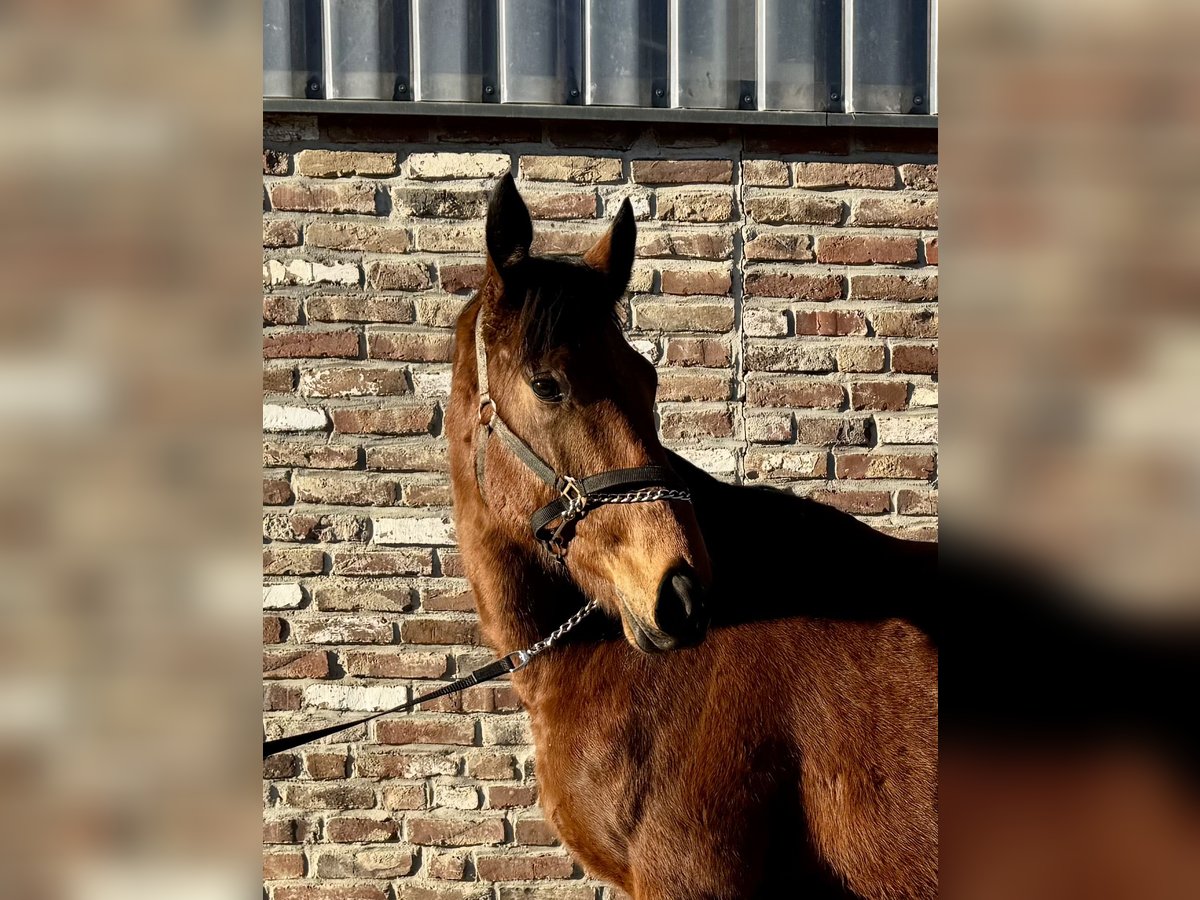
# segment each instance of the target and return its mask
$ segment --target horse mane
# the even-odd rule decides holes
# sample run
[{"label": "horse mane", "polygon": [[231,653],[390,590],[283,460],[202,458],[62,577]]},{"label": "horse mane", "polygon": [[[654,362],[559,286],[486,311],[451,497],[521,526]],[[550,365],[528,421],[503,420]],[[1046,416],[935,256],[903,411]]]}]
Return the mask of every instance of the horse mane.
[{"label": "horse mane", "polygon": [[506,284],[506,291],[523,292],[524,296],[515,325],[520,335],[524,357],[529,360],[544,359],[553,349],[578,345],[610,320],[620,326],[617,306],[604,296],[599,276],[582,262],[558,258],[538,258],[526,260],[521,277]]}]

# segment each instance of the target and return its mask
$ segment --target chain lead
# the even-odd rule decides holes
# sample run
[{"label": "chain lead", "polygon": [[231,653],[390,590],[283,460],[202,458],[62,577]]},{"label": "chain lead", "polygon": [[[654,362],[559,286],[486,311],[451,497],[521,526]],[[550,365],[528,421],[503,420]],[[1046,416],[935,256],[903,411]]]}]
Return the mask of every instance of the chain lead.
[{"label": "chain lead", "polygon": [[525,650],[509,655],[517,657],[516,664],[511,671],[518,671],[526,666],[532,658],[551,647],[566,634],[577,626],[592,612],[598,607],[597,601],[591,600],[583,607],[545,638],[532,645]]}]

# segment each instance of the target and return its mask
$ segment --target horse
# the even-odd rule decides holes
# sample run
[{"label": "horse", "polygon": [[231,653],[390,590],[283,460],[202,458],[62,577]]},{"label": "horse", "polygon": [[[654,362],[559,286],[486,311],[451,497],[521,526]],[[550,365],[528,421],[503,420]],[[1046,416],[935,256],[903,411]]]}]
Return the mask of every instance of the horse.
[{"label": "horse", "polygon": [[892,900],[935,897],[937,889],[937,628],[932,612],[938,548],[885,535],[837,510],[777,489],[724,484],[661,445],[655,423],[656,369],[626,341],[618,315],[634,262],[636,223],[627,199],[605,233],[581,259],[532,256],[533,222],[510,174],[492,191],[486,213],[486,274],[457,321],[451,394],[445,415],[456,531],[487,644],[505,655],[543,639],[573,614],[579,625],[510,677],[533,729],[540,806],[564,843],[588,871],[640,900],[809,896]]}]

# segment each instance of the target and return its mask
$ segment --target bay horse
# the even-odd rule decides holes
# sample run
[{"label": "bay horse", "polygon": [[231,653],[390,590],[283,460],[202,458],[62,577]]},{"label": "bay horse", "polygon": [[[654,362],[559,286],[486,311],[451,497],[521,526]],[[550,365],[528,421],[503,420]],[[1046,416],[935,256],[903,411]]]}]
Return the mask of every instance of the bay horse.
[{"label": "bay horse", "polygon": [[[634,263],[636,224],[626,200],[605,235],[579,260],[531,256],[532,219],[510,175],[494,189],[486,212],[486,276],[457,322],[452,389],[447,414],[455,526],[487,643],[502,655],[530,646],[590,602],[600,610],[511,678],[533,727],[540,804],[565,844],[589,871],[639,899],[783,897],[933,898],[937,890],[937,639],[929,599],[935,589],[937,546],[894,539],[835,509],[775,489],[725,485],[662,446],[654,427],[655,368],[626,342],[616,314]],[[580,502],[585,477],[632,471],[648,482],[631,502]],[[560,526],[552,538],[529,520],[541,506],[558,504]]]}]

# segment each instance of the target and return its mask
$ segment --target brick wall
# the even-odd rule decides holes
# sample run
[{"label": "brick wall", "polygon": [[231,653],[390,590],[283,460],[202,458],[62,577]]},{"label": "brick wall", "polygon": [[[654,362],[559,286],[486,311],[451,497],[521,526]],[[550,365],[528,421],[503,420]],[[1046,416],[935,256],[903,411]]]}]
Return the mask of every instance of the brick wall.
[{"label": "brick wall", "polygon": [[[451,325],[482,274],[482,217],[491,180],[511,167],[536,222],[535,253],[581,253],[600,234],[622,198],[630,196],[639,222],[638,257],[630,290],[630,340],[660,368],[660,428],[666,443],[722,479],[777,485],[850,511],[881,530],[923,539],[935,538],[937,505],[937,180],[935,132],[640,127],[413,119],[267,116],[264,126],[264,705],[267,736],[313,727],[351,711],[384,708],[486,661],[454,542],[441,422],[450,377]],[[423,709],[269,761],[264,771],[264,875],[273,900],[462,900],[466,898],[594,900],[619,896],[586,877],[539,815],[529,730],[509,686],[481,686]]]}]

